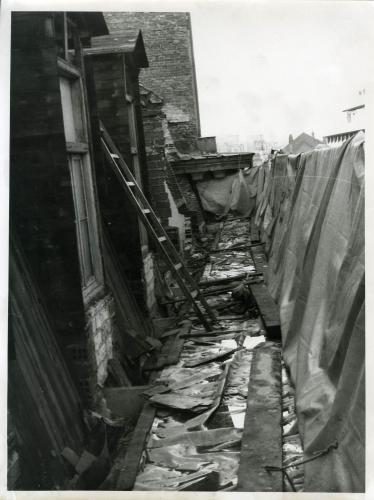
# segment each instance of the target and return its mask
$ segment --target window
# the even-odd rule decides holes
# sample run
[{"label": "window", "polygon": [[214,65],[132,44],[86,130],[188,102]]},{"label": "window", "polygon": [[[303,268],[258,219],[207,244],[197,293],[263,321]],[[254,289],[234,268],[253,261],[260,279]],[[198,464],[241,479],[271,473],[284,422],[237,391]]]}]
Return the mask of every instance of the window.
[{"label": "window", "polygon": [[103,274],[99,242],[98,226],[90,157],[87,138],[86,116],[84,109],[83,89],[79,71],[65,61],[59,60],[60,74],[60,88],[65,138],[67,147],[74,203],[76,230],[80,262],[83,297],[86,303],[92,300],[102,291]]},{"label": "window", "polygon": [[92,178],[87,154],[69,154],[69,160],[72,182],[73,194],[76,218],[76,228],[80,257],[81,265],[82,285],[88,299],[94,293],[96,288],[100,285],[101,279],[101,266],[97,228],[95,221],[95,217]]}]

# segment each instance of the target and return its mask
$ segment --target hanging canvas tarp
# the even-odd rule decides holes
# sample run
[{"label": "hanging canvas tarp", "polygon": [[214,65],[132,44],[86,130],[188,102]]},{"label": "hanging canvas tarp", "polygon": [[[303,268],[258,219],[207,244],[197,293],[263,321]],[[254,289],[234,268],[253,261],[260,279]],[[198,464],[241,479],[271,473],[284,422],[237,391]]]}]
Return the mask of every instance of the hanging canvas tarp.
[{"label": "hanging canvas tarp", "polygon": [[256,222],[260,227],[269,255],[269,288],[280,307],[284,359],[290,369],[292,381],[295,385],[297,410],[306,458],[311,458],[315,452],[326,451],[321,457],[305,464],[305,491],[363,492],[365,488],[365,405],[364,372],[365,360],[364,307],[365,283],[364,234],[364,136],[362,132],[338,148],[326,148],[305,153],[298,157],[277,156],[271,168],[262,167],[264,180],[263,190],[257,193]]},{"label": "hanging canvas tarp", "polygon": [[212,179],[195,183],[197,187],[204,210],[217,215],[226,215],[230,210],[244,216],[249,216],[255,207],[255,198],[257,193],[255,190],[255,184],[257,176],[252,174],[244,175],[243,171],[239,170],[237,174],[227,176],[222,179]]}]

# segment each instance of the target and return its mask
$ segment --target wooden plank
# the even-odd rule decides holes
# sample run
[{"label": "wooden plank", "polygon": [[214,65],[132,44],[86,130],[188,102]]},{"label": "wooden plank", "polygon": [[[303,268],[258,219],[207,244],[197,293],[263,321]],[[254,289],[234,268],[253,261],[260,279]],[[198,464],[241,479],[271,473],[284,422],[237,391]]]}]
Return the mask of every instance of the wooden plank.
[{"label": "wooden plank", "polygon": [[177,364],[179,360],[184,344],[185,340],[185,338],[180,335],[176,335],[175,340],[166,360],[165,365],[166,366]]},{"label": "wooden plank", "polygon": [[146,400],[142,393],[150,386],[144,386],[121,387],[112,387],[103,389],[108,409],[116,416],[126,419],[126,425],[132,424],[135,425],[140,415]]},{"label": "wooden plank", "polygon": [[280,345],[269,341],[263,346],[254,350],[251,372],[248,389],[247,406],[240,457],[237,491],[282,492],[282,473],[277,471],[270,473],[264,468],[269,465],[282,467],[282,424],[281,419],[282,415],[281,398],[281,352]]},{"label": "wooden plank", "polygon": [[240,281],[246,278],[249,273],[242,273],[238,275],[230,277],[220,278],[208,280],[203,280],[199,282],[199,287],[206,287],[224,283],[228,283],[232,281]]},{"label": "wooden plank", "polygon": [[267,263],[267,259],[265,254],[264,249],[262,244],[254,246],[253,245],[250,249],[251,257],[253,261],[256,271],[256,273],[261,273],[265,275],[266,275],[268,266]]},{"label": "wooden plank", "polygon": [[251,223],[251,227],[250,238],[252,243],[260,242],[260,235],[258,227],[257,227],[252,218]]},{"label": "wooden plank", "polygon": [[274,301],[264,283],[257,283],[255,284],[250,284],[250,289],[256,301],[260,314],[262,320],[264,324],[267,334],[268,338],[281,338],[281,330],[280,323],[279,310],[277,305]]},{"label": "wooden plank", "polygon": [[140,416],[133,434],[126,454],[122,464],[121,465],[121,471],[117,479],[116,490],[120,490],[125,491],[132,490],[139,468],[141,457],[147,441],[156,412],[156,408],[148,403],[146,403]]},{"label": "wooden plank", "polygon": [[146,362],[144,367],[144,371],[148,371],[159,370],[164,367],[177,363],[179,359],[184,343],[185,339],[180,334],[176,334],[178,335],[168,337],[165,343],[162,348],[160,353],[156,361],[151,360]]},{"label": "wooden plank", "polygon": [[257,243],[245,244],[239,244],[233,245],[229,247],[212,250],[209,251],[210,254],[218,253],[222,253],[236,251],[244,251],[256,246],[263,245],[263,243],[261,242],[255,242]]}]

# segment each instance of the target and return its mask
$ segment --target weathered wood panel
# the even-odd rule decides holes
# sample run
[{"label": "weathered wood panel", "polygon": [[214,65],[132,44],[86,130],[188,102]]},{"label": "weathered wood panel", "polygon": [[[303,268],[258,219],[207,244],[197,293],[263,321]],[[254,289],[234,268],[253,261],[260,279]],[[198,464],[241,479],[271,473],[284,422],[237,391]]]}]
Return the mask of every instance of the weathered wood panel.
[{"label": "weathered wood panel", "polygon": [[22,461],[25,474],[22,478],[22,487],[32,489],[49,488],[62,485],[65,478],[64,462],[60,454],[64,447],[68,446],[77,451],[82,448],[84,433],[81,402],[63,358],[50,322],[43,305],[43,300],[31,277],[18,247],[12,243],[10,255],[10,319],[9,340],[11,355],[9,366],[9,405],[20,439]]}]

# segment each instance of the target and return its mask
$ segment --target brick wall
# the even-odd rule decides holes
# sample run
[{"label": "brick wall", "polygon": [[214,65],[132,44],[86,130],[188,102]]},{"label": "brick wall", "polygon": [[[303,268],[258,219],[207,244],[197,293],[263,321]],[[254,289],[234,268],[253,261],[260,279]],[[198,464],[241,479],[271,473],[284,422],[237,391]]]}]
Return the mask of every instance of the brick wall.
[{"label": "brick wall", "polygon": [[93,362],[92,364],[95,369],[94,374],[95,379],[92,383],[103,386],[107,377],[107,366],[109,359],[113,359],[113,342],[115,334],[115,328],[114,317],[115,313],[114,306],[114,298],[110,295],[108,295],[97,302],[87,310],[88,324],[88,332],[90,355]]},{"label": "brick wall", "polygon": [[130,28],[142,30],[146,52],[149,62],[149,68],[141,69],[140,80],[147,88],[151,89],[164,99],[164,110],[170,123],[175,124],[184,124],[180,130],[174,129],[177,135],[172,137],[176,140],[185,139],[187,143],[200,135],[200,127],[195,69],[193,53],[190,18],[189,13],[177,12],[158,13],[152,12],[133,12],[117,13],[105,13],[105,19],[110,33],[117,33]]},{"label": "brick wall", "polygon": [[204,221],[203,212],[200,205],[197,195],[194,190],[191,182],[188,175],[178,175],[177,178],[180,188],[183,193],[191,220],[192,229],[195,231],[200,231],[204,226]]},{"label": "brick wall", "polygon": [[151,91],[142,86],[140,90],[140,96],[142,108],[142,112],[143,126],[147,159],[147,172],[149,183],[149,200],[153,208],[157,214],[163,226],[167,226],[171,212],[167,194],[164,187],[164,183],[166,176],[165,144],[164,129],[165,115],[162,110],[163,100]]}]

